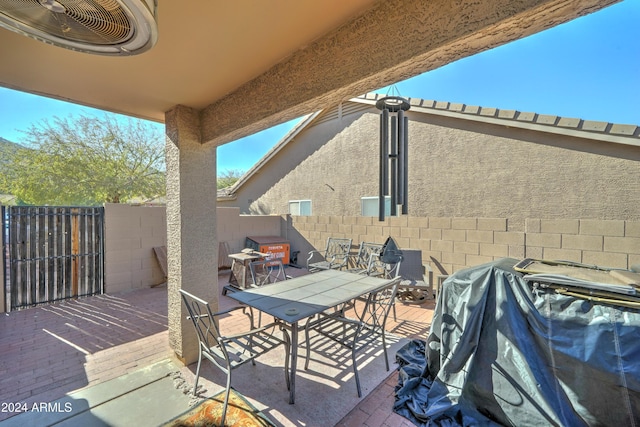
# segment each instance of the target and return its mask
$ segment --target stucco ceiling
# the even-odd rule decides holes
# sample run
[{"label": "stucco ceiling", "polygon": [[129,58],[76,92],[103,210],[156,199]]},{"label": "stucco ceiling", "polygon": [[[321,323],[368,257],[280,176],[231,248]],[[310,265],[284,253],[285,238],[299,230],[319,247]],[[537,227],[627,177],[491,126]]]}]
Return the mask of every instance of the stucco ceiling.
[{"label": "stucco ceiling", "polygon": [[454,60],[533,33],[599,9],[616,1],[580,0],[490,0],[485,2],[437,0],[321,0],[218,1],[214,0],[158,0],[158,43],[150,50],[137,56],[115,57],[85,54],[45,44],[0,28],[0,85],[15,89],[160,122],[164,122],[164,114],[178,104],[201,111],[202,141],[220,144],[445,64]]}]

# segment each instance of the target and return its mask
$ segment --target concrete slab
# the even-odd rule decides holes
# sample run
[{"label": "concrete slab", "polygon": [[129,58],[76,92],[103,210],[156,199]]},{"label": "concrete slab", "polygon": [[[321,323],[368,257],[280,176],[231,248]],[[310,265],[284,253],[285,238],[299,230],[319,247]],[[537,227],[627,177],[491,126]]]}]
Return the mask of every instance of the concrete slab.
[{"label": "concrete slab", "polygon": [[1,427],[46,426],[56,425],[68,427],[83,426],[95,427],[102,426],[156,426],[180,414],[189,408],[191,398],[174,384],[173,374],[179,371],[179,365],[168,359],[132,373],[91,387],[79,390],[53,402],[44,402],[28,408],[25,412],[1,422]]},{"label": "concrete slab", "polygon": [[89,427],[108,426],[158,426],[180,414],[189,408],[190,397],[175,388],[171,376],[164,377],[95,407],[57,425],[63,427],[85,426]]}]

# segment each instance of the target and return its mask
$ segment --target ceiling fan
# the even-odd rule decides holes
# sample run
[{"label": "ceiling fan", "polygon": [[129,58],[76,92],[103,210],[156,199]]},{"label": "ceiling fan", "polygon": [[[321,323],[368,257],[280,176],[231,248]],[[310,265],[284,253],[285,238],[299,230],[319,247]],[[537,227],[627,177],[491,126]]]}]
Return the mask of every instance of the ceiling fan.
[{"label": "ceiling fan", "polygon": [[147,51],[156,43],[158,34],[156,20],[157,0],[0,0],[0,27],[16,32],[46,43],[85,53],[119,56],[134,55]]}]

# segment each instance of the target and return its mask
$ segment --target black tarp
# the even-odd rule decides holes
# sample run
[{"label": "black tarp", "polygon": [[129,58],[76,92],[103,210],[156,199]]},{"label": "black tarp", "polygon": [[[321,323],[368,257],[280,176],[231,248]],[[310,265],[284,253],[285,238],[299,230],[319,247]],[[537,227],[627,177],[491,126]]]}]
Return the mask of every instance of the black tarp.
[{"label": "black tarp", "polygon": [[518,260],[503,259],[498,261],[458,272],[446,280],[437,302],[430,334],[427,341],[415,340],[406,345],[396,355],[400,369],[394,411],[420,426],[501,425],[526,426],[640,426],[640,310],[603,304],[556,293],[552,289],[532,288],[513,267]]}]

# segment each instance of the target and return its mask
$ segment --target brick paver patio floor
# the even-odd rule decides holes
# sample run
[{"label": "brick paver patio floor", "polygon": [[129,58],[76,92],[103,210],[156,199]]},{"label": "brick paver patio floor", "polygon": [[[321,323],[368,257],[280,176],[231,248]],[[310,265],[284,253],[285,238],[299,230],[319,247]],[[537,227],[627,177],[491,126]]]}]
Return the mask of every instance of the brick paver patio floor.
[{"label": "brick paver patio floor", "polygon": [[[172,353],[168,343],[167,320],[167,287],[143,289],[115,295],[102,295],[37,307],[0,315],[0,401],[7,410],[9,404],[22,402],[29,404],[54,401],[73,391],[113,379],[166,359]],[[392,412],[397,373],[392,369],[388,377],[373,391],[361,400],[338,425],[343,426],[411,426],[410,422]],[[426,339],[429,329],[435,303],[432,299],[422,304],[403,302],[396,303],[396,321],[390,315],[387,330],[399,336]],[[229,298],[220,295],[220,309],[236,303]],[[220,290],[228,279],[228,274],[222,273],[219,277]],[[16,414],[5,410],[0,413],[0,421]]]}]

